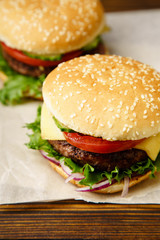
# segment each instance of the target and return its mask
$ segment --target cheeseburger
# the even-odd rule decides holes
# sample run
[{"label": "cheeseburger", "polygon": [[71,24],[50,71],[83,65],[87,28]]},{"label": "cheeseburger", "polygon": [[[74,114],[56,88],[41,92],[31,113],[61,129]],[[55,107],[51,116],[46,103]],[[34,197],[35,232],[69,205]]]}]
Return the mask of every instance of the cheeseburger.
[{"label": "cheeseburger", "polygon": [[49,160],[53,168],[66,179],[66,182],[70,181],[78,186],[77,191],[95,191],[101,193],[111,193],[122,191],[123,197],[128,192],[128,188],[151,176],[160,169],[160,78],[160,74],[150,66],[126,57],[94,54],[80,57],[61,64],[49,74],[44,82],[42,91],[44,102],[42,108],[38,108],[38,115],[35,122],[31,124],[26,124],[28,128],[33,130],[33,134],[30,135],[30,142],[27,144],[29,148],[39,149],[43,156]]},{"label": "cheeseburger", "polygon": [[41,87],[46,75],[60,63],[85,54],[103,53],[105,52],[105,48],[100,36],[104,29],[104,11],[100,1],[98,0],[57,0],[26,0],[22,1],[16,0],[0,0],[0,7],[0,63],[1,79],[6,81],[3,89],[0,93],[0,101],[5,104],[20,102],[24,97],[29,97],[41,99]]}]

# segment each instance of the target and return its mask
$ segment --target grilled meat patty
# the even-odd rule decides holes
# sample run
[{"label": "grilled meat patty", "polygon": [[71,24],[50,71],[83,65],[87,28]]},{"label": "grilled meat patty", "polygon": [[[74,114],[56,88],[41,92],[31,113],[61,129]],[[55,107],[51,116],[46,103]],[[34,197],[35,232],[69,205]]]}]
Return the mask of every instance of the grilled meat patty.
[{"label": "grilled meat patty", "polygon": [[95,153],[85,151],[73,146],[66,141],[64,140],[50,140],[49,142],[57,152],[58,152],[64,156],[70,158],[78,164],[83,166],[83,165],[87,163],[94,167],[96,170],[103,171],[105,170],[109,172],[115,169],[116,165],[119,169],[124,170],[130,168],[132,165],[140,161],[146,160],[148,157],[145,151],[133,148],[131,149],[119,152],[105,154]]},{"label": "grilled meat patty", "polygon": [[[19,61],[12,57],[7,53],[3,50],[2,51],[3,55],[6,60],[11,68],[20,73],[24,75],[32,76],[34,77],[38,77],[43,74],[47,75],[56,67],[52,66],[47,67],[39,66],[32,66]],[[101,41],[96,48],[90,51],[84,51],[82,55],[89,54],[93,54],[98,53],[102,54],[105,53],[105,47],[103,43]]]},{"label": "grilled meat patty", "polygon": [[20,73],[24,75],[32,76],[33,77],[37,77],[43,74],[47,75],[51,71],[52,71],[54,67],[48,67],[36,66],[32,66],[19,61],[12,57],[7,53],[3,50],[2,51],[3,55],[5,59],[8,63],[11,68]]}]

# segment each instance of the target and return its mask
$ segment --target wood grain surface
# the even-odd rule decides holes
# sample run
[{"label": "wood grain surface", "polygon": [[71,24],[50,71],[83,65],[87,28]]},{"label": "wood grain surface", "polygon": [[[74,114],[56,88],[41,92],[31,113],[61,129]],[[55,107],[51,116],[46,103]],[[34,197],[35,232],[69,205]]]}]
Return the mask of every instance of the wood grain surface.
[{"label": "wood grain surface", "polygon": [[69,201],[60,201],[52,203],[35,203],[29,204],[5,205],[0,207],[0,238],[3,239],[76,239],[152,239],[160,239],[160,205],[132,205],[98,204],[88,203],[81,201],[67,200]]},{"label": "wood grain surface", "polygon": [[102,3],[106,12],[119,11],[134,10],[143,9],[160,8],[160,0],[128,0],[101,0]]},{"label": "wood grain surface", "polygon": [[[66,201],[61,201],[50,203],[28,203],[22,204],[0,205],[0,239],[137,239],[146,239],[144,240],[160,239],[160,205],[151,204],[143,205],[98,204],[88,203],[81,201],[70,200]],[[106,12],[154,8],[160,8],[160,0],[138,0],[134,1],[124,0],[102,0]]]}]

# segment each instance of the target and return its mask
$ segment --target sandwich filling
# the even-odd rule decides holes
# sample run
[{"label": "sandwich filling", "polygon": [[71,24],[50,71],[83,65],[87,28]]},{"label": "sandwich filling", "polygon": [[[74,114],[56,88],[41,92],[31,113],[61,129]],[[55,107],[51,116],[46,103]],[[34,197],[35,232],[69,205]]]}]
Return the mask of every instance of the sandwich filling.
[{"label": "sandwich filling", "polygon": [[42,56],[20,51],[9,47],[3,43],[1,43],[0,54],[0,72],[4,72],[7,77],[5,84],[4,82],[4,87],[0,91],[0,102],[6,105],[11,104],[16,104],[21,102],[27,97],[29,97],[42,100],[42,84],[44,80],[46,75],[47,75],[60,63],[82,55],[99,53],[101,54],[105,53],[105,47],[99,35],[93,41],[82,48],[82,49],[62,55],[62,54],[50,56]]},{"label": "sandwich filling", "polygon": [[[33,132],[30,136],[30,142],[26,145],[30,148],[40,150],[49,160],[56,159],[60,165],[65,166],[69,168],[72,175],[73,174],[78,173],[83,174],[83,178],[79,179],[79,184],[88,186],[92,190],[94,185],[107,180],[111,184],[118,182],[127,178],[130,179],[135,176],[140,176],[145,174],[150,171],[153,177],[155,172],[160,170],[160,159],[159,148],[160,134],[150,139],[150,144],[148,143],[148,147],[152,148],[154,153],[152,154],[150,149],[150,157],[147,152],[142,149],[146,147],[145,146],[145,139],[143,142],[143,148],[138,150],[138,145],[133,148],[128,149],[121,151],[110,153],[105,154],[89,152],[78,148],[72,145],[66,141],[63,134],[62,129],[58,128],[54,121],[52,117],[45,121],[45,108],[43,105],[42,116],[41,113],[41,107],[39,107],[37,113],[37,117],[34,123],[27,124],[27,128],[32,130]],[[43,131],[44,125],[47,126],[52,121],[52,125],[50,133],[47,137],[46,132]],[[156,139],[157,142],[158,140],[156,154],[153,148],[151,146]],[[153,160],[152,157],[156,155],[156,156]]]}]

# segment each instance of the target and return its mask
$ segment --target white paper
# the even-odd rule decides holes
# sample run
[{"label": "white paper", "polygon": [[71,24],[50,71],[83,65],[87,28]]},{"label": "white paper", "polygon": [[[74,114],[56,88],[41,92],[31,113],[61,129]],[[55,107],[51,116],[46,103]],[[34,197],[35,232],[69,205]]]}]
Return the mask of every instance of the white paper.
[{"label": "white paper", "polygon": [[[67,199],[82,199],[86,201],[95,202],[124,203],[160,203],[160,172],[155,179],[149,179],[141,183],[130,189],[127,197],[123,198],[121,197],[120,193],[108,195],[110,194],[105,195],[92,193],[79,193],[75,191],[76,187],[69,183],[65,184],[64,179],[55,172],[51,167],[48,161],[43,158],[38,151],[29,149],[24,145],[30,140],[26,134],[29,133],[27,129],[23,127],[26,123],[34,122],[36,116],[37,106],[41,103],[35,102],[30,102],[25,104],[16,106],[4,106],[0,104],[0,204],[9,203],[45,201],[51,201]],[[131,57],[143,62],[151,65],[159,71],[160,65],[160,33],[159,29],[160,15],[160,10],[150,10],[146,11],[137,11],[129,12],[109,13],[106,15],[107,23],[111,28],[110,32],[102,36],[111,54],[123,55]]]}]

